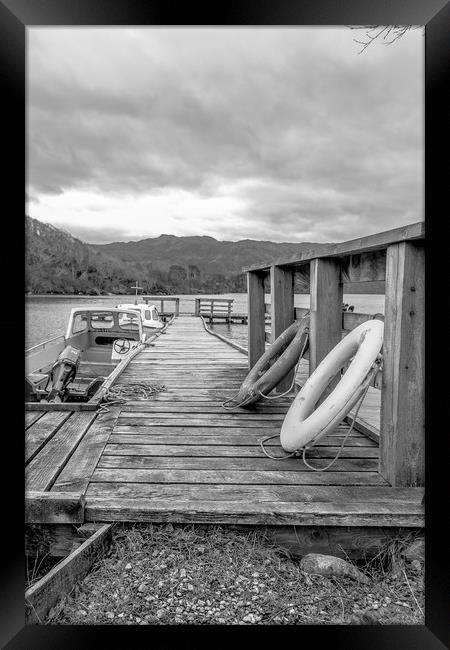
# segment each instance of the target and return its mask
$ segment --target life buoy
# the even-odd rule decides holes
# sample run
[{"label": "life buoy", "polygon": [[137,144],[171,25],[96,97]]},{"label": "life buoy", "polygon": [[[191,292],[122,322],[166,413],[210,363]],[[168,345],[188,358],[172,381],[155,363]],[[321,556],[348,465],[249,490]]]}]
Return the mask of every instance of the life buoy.
[{"label": "life buoy", "polygon": [[[370,372],[379,355],[383,342],[384,323],[380,320],[374,319],[361,324],[344,337],[316,368],[295,398],[283,422],[280,435],[281,446],[288,452],[294,452],[308,445],[312,446],[322,437],[335,428],[350,411],[360,398],[370,382],[371,376]],[[315,405],[325,389],[336,375],[353,356],[352,361],[336,387],[315,411]]]},{"label": "life buoy", "polygon": [[260,358],[248,374],[241,386],[240,390],[233,400],[236,406],[245,407],[261,399],[262,395],[268,394],[298,362],[300,357],[307,348],[309,333],[309,315],[300,320],[296,321],[283,332]]}]

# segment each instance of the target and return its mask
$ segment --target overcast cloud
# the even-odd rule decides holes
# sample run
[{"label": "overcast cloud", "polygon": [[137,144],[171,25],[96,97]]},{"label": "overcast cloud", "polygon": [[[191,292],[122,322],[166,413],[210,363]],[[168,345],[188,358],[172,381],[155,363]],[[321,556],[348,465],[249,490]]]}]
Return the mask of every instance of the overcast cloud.
[{"label": "overcast cloud", "polygon": [[346,28],[76,28],[28,28],[28,215],[63,228],[86,242],[98,243],[154,237],[164,233],[178,235],[209,235],[221,240],[250,238],[278,241],[341,241],[423,220],[423,31],[416,29],[391,46],[374,45],[359,55],[354,32]]}]

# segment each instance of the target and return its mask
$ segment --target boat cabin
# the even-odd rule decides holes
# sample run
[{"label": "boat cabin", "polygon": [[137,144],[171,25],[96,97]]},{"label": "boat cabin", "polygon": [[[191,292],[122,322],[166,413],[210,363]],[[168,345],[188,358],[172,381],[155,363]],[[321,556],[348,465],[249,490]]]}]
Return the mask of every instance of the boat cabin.
[{"label": "boat cabin", "polygon": [[140,314],[143,323],[144,331],[152,329],[159,329],[163,328],[165,324],[161,319],[158,310],[154,304],[140,303],[135,304],[121,304],[116,307],[134,311]]}]

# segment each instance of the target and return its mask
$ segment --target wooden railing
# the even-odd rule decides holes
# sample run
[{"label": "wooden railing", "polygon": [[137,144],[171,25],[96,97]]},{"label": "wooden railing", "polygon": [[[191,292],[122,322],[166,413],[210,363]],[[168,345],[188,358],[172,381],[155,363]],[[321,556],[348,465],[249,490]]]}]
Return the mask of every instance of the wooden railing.
[{"label": "wooden railing", "polygon": [[201,315],[209,317],[212,322],[215,317],[230,321],[232,314],[233,299],[199,298],[195,298],[195,315]]},{"label": "wooden railing", "polygon": [[[349,331],[369,316],[342,311],[343,286],[348,283],[385,283],[385,323],[383,353],[383,372],[381,393],[380,448],[380,472],[392,486],[424,486],[424,440],[425,436],[424,387],[424,306],[425,226],[423,221],[411,225],[342,243],[313,246],[299,255],[245,268],[248,278],[248,336],[249,364],[252,368],[265,350],[265,303],[264,280],[269,272],[271,289],[271,333],[272,341],[303,312],[294,308],[294,275],[305,291],[310,293],[311,320],[310,325],[309,358],[310,374],[341,338],[343,329]],[[292,380],[292,371],[285,379],[279,390],[285,390]]]},{"label": "wooden railing", "polygon": [[[160,306],[159,312],[162,314],[174,314],[175,316],[179,316],[179,309],[180,299],[179,297],[163,296],[160,295],[156,296],[150,296],[146,295],[142,297],[145,303],[153,303],[159,300]],[[174,302],[173,311],[164,312],[164,305],[169,302]]]}]

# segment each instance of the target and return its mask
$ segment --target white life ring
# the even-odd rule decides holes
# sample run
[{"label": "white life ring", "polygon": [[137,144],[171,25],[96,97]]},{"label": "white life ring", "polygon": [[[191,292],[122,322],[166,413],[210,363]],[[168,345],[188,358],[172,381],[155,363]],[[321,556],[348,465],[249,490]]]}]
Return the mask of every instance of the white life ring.
[{"label": "white life ring", "polygon": [[[374,319],[361,324],[344,337],[316,368],[295,398],[285,417],[281,430],[280,439],[283,449],[289,452],[297,451],[310,443],[312,447],[318,440],[336,427],[350,411],[360,398],[368,384],[367,377],[380,352],[383,342],[384,323],[380,320]],[[315,405],[325,389],[336,375],[353,356],[353,358],[347,370],[336,387],[315,411]]]}]

